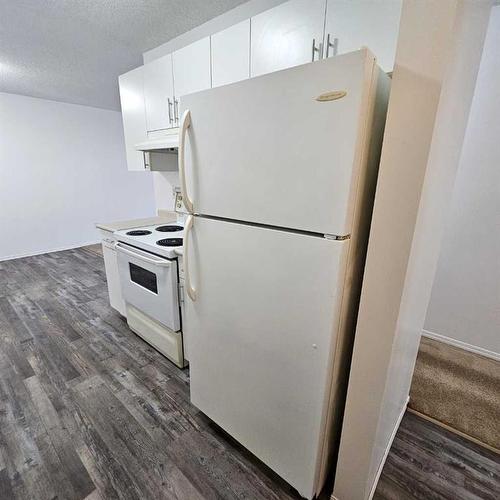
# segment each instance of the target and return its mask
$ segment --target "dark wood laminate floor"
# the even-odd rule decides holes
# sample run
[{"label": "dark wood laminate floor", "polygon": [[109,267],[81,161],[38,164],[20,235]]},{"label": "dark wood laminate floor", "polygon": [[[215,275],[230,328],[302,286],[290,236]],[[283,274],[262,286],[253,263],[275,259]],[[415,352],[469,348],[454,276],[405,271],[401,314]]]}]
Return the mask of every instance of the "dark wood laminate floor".
[{"label": "dark wood laminate floor", "polygon": [[373,500],[500,500],[500,455],[414,414],[407,412],[397,433],[386,462]]},{"label": "dark wood laminate floor", "polygon": [[142,499],[279,499],[298,498],[293,490],[245,450],[233,441],[190,404],[188,372],[178,369],[129,330],[125,321],[109,307],[102,257],[88,250],[78,249],[14,260],[0,263],[0,499]]},{"label": "dark wood laminate floor", "polygon": [[[290,487],[213,424],[190,404],[188,372],[178,369],[131,332],[122,318],[109,307],[102,258],[95,253],[80,249],[0,262],[0,499],[171,499],[289,499],[298,497]],[[404,419],[383,473],[376,495],[377,499],[439,499],[500,498],[494,495],[499,483],[498,461],[434,429],[410,415]],[[467,488],[457,489],[457,485],[466,484]]]}]

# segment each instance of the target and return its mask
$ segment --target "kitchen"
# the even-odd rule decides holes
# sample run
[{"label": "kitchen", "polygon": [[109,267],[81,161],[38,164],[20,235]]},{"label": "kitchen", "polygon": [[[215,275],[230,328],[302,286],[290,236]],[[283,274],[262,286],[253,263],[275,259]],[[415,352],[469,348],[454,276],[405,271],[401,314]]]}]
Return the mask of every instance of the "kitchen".
[{"label": "kitchen", "polygon": [[[423,183],[405,184],[408,175],[430,175],[432,164],[406,150],[407,165],[395,170],[389,164],[405,158],[404,150],[390,157],[391,144],[409,144],[411,129],[400,127],[410,112],[415,129],[439,131],[446,121],[446,91],[436,95],[431,73],[450,94],[457,92],[472,97],[491,6],[457,1],[437,8],[410,1],[251,1],[217,14],[209,8],[204,22],[142,52],[143,60],[112,83],[121,100],[121,113],[113,112],[113,129],[123,128],[120,192],[100,192],[95,181],[82,181],[94,198],[82,218],[92,216],[96,226],[81,243],[55,243],[44,251],[8,250],[0,263],[6,291],[0,303],[0,324],[5,340],[2,369],[7,375],[2,391],[8,409],[0,427],[13,432],[2,448],[5,498],[51,497],[72,498],[237,498],[388,498],[404,489],[409,498],[426,498],[419,471],[406,464],[407,482],[389,487],[394,476],[383,465],[397,452],[398,428],[409,424],[408,391],[434,274],[422,286],[419,334],[404,342],[411,347],[399,361],[388,342],[398,331],[387,327],[379,342],[365,341],[363,326],[374,319],[373,307],[382,294],[367,291],[384,265],[389,266],[382,310],[402,308],[401,291],[416,285],[395,279],[410,272],[411,261],[398,268],[394,263],[414,250],[416,218],[426,211],[417,203],[398,213],[399,221],[380,214],[412,200],[437,200],[439,192],[428,194]],[[405,384],[391,403],[386,403],[386,379],[376,379],[377,370],[390,370],[404,359]],[[494,445],[472,452],[488,471],[498,468]],[[445,136],[460,151],[470,106],[466,98],[462,120],[455,121],[458,134]],[[441,143],[423,132],[413,137],[415,151],[424,152]],[[487,499],[498,485],[482,477],[474,479]],[[106,132],[93,140],[97,158],[105,150]],[[467,31],[459,21],[472,12],[477,22]],[[433,184],[446,192],[455,173]],[[470,48],[464,55],[445,48],[468,43]],[[438,261],[439,240],[424,259]],[[444,216],[425,226],[442,232]],[[439,163],[454,172],[458,158]],[[448,484],[444,494],[457,495],[456,483]],[[362,349],[378,351],[378,358],[367,358]],[[362,480],[352,481],[355,462]],[[104,176],[105,163],[91,175]],[[422,104],[418,110],[408,104],[410,98]],[[378,429],[390,411],[388,428]],[[374,417],[358,423],[361,412]],[[20,414],[28,423],[27,429],[19,425]],[[83,202],[78,195],[65,206]],[[372,434],[355,439],[374,425]],[[93,245],[99,235],[103,250]],[[421,24],[428,23],[423,41]]]}]

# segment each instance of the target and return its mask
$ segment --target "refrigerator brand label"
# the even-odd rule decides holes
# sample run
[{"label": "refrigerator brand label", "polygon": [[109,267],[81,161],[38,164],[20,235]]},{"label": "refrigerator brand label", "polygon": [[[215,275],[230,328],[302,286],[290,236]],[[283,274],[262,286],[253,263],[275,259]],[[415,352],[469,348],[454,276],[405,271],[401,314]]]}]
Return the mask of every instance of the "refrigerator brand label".
[{"label": "refrigerator brand label", "polygon": [[339,91],[333,91],[327,92],[322,94],[317,97],[316,98],[317,101],[322,102],[337,100],[346,96],[347,95],[347,91],[343,90]]}]

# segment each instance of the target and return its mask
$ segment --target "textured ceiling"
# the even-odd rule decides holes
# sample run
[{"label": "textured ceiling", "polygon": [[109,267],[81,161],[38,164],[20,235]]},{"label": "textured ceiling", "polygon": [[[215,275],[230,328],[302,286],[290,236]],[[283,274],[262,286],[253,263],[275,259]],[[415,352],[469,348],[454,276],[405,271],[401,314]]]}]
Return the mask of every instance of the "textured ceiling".
[{"label": "textured ceiling", "polygon": [[119,110],[117,79],[118,75],[142,64],[142,53],[163,43],[246,1],[242,0],[0,0],[0,91],[105,108]]}]

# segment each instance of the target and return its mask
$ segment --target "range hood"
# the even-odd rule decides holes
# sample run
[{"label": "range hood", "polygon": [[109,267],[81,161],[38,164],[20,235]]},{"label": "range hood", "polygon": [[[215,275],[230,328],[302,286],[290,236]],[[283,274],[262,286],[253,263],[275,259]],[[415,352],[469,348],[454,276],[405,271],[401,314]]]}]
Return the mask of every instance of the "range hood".
[{"label": "range hood", "polygon": [[136,150],[146,152],[151,151],[158,152],[173,153],[177,154],[178,145],[179,143],[178,134],[169,134],[161,137],[153,138],[135,145]]},{"label": "range hood", "polygon": [[143,153],[144,161],[144,166],[146,170],[157,171],[174,171],[178,169],[178,134],[177,133],[149,139],[148,140],[135,145],[135,149]]}]

